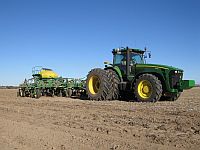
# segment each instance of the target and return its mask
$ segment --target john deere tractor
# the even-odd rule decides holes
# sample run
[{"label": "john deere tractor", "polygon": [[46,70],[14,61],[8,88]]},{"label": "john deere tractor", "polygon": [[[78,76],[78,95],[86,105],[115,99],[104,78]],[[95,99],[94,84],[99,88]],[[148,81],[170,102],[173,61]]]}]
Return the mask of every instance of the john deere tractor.
[{"label": "john deere tractor", "polygon": [[90,100],[110,100],[117,99],[129,96],[130,100],[133,96],[135,100],[141,102],[156,102],[162,98],[166,100],[176,100],[184,89],[192,88],[195,84],[195,80],[183,80],[183,70],[170,66],[154,64],[146,64],[145,58],[146,54],[146,50],[132,49],[127,47],[125,48],[113,49],[113,64],[105,62],[105,68],[103,69],[98,68],[92,69],[89,73],[87,77],[86,84],[86,91]]}]

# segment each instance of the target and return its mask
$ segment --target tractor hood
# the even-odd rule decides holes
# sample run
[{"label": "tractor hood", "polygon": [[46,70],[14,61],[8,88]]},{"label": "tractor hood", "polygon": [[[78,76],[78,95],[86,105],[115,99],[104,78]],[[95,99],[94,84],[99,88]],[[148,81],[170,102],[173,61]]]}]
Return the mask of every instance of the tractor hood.
[{"label": "tractor hood", "polygon": [[174,70],[175,70],[183,72],[183,70],[172,66],[163,65],[157,64],[137,64],[136,67],[150,68],[161,69]]}]

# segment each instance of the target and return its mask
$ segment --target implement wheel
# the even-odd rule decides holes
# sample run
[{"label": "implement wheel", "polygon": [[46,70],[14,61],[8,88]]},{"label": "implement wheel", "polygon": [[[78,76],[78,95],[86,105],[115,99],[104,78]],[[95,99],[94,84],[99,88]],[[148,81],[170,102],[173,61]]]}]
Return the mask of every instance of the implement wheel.
[{"label": "implement wheel", "polygon": [[140,102],[154,102],[159,101],[162,95],[162,85],[160,80],[155,76],[151,74],[142,74],[144,75],[138,76],[140,77],[136,80],[134,88],[134,93],[136,97],[136,100]]},{"label": "implement wheel", "polygon": [[19,89],[18,93],[16,94],[21,97],[25,97],[25,93],[23,89]]},{"label": "implement wheel", "polygon": [[35,98],[38,99],[41,97],[41,90],[40,89],[36,89],[35,92]]},{"label": "implement wheel", "polygon": [[90,100],[106,100],[109,93],[109,90],[112,88],[112,84],[108,81],[110,80],[109,77],[108,72],[105,70],[97,68],[90,71],[87,77],[86,86],[86,91]]},{"label": "implement wheel", "polygon": [[34,94],[34,90],[32,88],[30,91],[30,96],[31,98],[35,98]]},{"label": "implement wheel", "polygon": [[73,93],[72,89],[67,89],[67,93],[68,97],[71,97]]}]

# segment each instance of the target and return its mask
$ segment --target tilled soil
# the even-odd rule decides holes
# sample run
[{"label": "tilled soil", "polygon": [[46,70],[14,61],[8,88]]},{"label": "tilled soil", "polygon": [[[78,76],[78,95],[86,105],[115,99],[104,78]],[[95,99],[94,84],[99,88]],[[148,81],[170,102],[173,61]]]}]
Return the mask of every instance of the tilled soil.
[{"label": "tilled soil", "polygon": [[199,150],[200,148],[200,88],[193,88],[193,89],[185,91],[178,100],[174,102],[164,101],[153,103],[143,103],[120,101],[92,101],[60,97],[43,97],[39,99],[26,98],[16,97],[16,90],[0,90],[0,150],[68,150],[72,149],[83,150],[97,149],[108,150],[144,149],[148,150],[155,149],[167,149],[165,150],[177,149],[184,150],[182,149]]}]

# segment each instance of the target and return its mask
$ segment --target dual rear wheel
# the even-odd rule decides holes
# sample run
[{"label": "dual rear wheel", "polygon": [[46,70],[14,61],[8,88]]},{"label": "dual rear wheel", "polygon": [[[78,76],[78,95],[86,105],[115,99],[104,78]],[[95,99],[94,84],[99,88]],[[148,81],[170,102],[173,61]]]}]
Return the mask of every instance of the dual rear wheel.
[{"label": "dual rear wheel", "polygon": [[98,68],[90,71],[87,77],[87,82],[86,80],[87,87],[86,85],[86,90],[88,94],[89,99],[94,100],[104,100],[108,99],[110,88],[111,90],[111,86],[110,79],[107,72],[105,70]]},{"label": "dual rear wheel", "polygon": [[118,88],[120,81],[118,75],[114,72],[116,71],[110,70],[105,70],[98,68],[90,71],[87,77],[86,86],[87,84],[86,89],[89,99],[94,100],[109,100],[118,99],[119,95],[119,88]]}]

